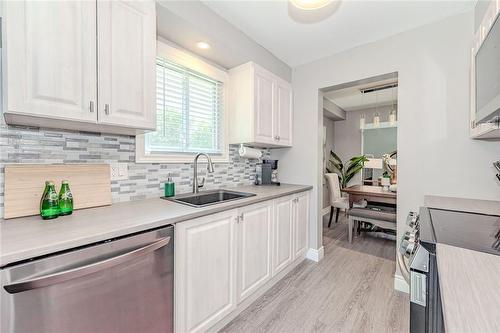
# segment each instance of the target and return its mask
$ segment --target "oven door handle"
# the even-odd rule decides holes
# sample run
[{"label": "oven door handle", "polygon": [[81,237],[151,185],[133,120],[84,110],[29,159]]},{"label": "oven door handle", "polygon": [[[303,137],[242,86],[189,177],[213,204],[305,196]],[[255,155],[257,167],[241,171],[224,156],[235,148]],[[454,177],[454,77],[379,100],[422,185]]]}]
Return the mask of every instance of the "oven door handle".
[{"label": "oven door handle", "polygon": [[153,252],[167,245],[170,241],[171,237],[164,237],[152,243],[132,251],[119,255],[97,262],[59,272],[45,275],[35,278],[27,280],[24,280],[3,286],[8,293],[13,294],[26,291],[45,287],[53,285],[73,279],[81,277],[106,269],[119,265],[126,262],[143,256]]}]

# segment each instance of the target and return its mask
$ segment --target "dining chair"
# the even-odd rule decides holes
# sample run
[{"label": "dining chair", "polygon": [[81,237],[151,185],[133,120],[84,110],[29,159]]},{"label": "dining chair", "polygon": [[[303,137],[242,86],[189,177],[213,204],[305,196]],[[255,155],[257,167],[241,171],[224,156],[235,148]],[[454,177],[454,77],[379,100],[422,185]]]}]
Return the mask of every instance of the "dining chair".
[{"label": "dining chair", "polygon": [[340,209],[345,209],[346,211],[350,208],[348,198],[342,197],[340,189],[339,176],[335,173],[326,173],[325,177],[328,183],[330,204],[331,207],[328,228],[330,228],[335,207],[337,209],[336,214],[335,223],[337,223]]}]

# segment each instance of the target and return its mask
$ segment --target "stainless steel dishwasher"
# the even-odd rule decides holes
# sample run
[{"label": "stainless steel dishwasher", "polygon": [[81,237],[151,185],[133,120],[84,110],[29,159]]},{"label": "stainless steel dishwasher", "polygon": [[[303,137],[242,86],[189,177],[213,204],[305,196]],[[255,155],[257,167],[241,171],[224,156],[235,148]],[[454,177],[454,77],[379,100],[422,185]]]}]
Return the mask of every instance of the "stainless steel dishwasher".
[{"label": "stainless steel dishwasher", "polygon": [[61,253],[34,259],[5,267],[1,271],[1,332],[22,333],[32,332],[47,333],[102,333],[173,332],[173,296],[174,230],[172,225],[120,238],[113,239]]}]

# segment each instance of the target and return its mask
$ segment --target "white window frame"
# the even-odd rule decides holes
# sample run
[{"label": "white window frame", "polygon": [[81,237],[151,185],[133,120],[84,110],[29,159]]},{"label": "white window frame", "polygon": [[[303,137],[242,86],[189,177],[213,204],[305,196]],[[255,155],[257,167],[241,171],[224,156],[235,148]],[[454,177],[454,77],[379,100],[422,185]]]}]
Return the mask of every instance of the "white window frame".
[{"label": "white window frame", "polygon": [[[209,154],[213,162],[220,163],[229,163],[229,142],[228,103],[228,72],[205,61],[200,58],[178,48],[172,46],[162,41],[157,40],[157,55],[218,81],[223,84],[223,110],[222,114],[223,132],[223,147],[222,154]],[[153,155],[145,151],[145,134],[136,135],[136,163],[192,163],[196,153],[171,153],[167,152],[163,153],[155,152]]]}]

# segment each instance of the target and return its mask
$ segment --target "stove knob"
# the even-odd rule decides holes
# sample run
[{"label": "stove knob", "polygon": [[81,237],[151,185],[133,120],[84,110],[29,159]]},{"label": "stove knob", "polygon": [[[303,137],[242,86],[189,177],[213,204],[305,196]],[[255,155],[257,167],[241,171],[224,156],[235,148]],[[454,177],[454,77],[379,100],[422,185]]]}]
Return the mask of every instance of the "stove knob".
[{"label": "stove knob", "polygon": [[410,258],[411,255],[415,252],[416,246],[416,242],[409,242],[408,246],[406,248],[405,254],[404,252],[405,257]]},{"label": "stove knob", "polygon": [[399,250],[402,255],[406,255],[406,250],[410,243],[408,240],[404,239],[401,240],[401,241]]},{"label": "stove knob", "polygon": [[408,215],[406,223],[408,223],[406,224],[412,228],[418,227],[419,217],[419,215],[415,212],[410,212]]},{"label": "stove knob", "polygon": [[419,233],[418,230],[413,230],[409,232],[409,240],[412,241],[416,241],[418,238]]}]

